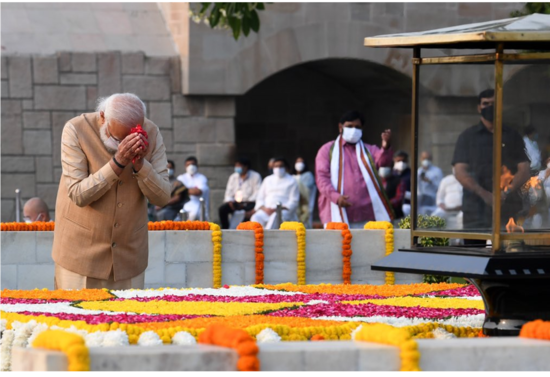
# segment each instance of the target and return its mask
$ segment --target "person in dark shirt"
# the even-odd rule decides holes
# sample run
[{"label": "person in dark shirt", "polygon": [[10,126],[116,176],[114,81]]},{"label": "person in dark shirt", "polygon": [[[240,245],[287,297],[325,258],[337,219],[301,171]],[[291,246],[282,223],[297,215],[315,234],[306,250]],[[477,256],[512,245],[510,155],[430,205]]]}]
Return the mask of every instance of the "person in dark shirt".
[{"label": "person in dark shirt", "polygon": [[393,175],[387,179],[386,192],[394,211],[396,220],[409,214],[410,209],[404,212],[403,209],[404,205],[410,206],[411,173],[411,170],[408,166],[408,154],[403,151],[397,151],[394,155],[393,159],[394,163],[393,171]]},{"label": "person in dark shirt", "polygon": [[[479,94],[478,111],[481,115],[480,122],[472,126],[461,133],[456,144],[452,164],[455,169],[455,175],[457,179],[463,186],[463,219],[464,229],[488,230],[492,228],[493,184],[493,138],[494,90],[488,89]],[[522,200],[520,196],[520,188],[529,178],[530,161],[526,154],[523,140],[520,134],[510,127],[503,126],[502,137],[501,215],[501,220],[504,226],[510,217],[516,217],[522,206]],[[466,240],[465,244],[475,244],[470,240]]]}]

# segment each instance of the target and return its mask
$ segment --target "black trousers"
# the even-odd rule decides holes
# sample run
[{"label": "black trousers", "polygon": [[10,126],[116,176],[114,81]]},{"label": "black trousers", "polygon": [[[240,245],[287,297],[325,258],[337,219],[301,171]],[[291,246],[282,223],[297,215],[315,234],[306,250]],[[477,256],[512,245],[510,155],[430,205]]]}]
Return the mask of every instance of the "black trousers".
[{"label": "black trousers", "polygon": [[[232,214],[234,211],[230,206],[228,202],[226,202],[219,207],[219,216],[221,224],[221,229],[229,229],[229,214]],[[239,203],[234,202],[234,206],[235,210],[242,210],[249,211],[253,209],[255,205],[255,202],[251,202]]]}]

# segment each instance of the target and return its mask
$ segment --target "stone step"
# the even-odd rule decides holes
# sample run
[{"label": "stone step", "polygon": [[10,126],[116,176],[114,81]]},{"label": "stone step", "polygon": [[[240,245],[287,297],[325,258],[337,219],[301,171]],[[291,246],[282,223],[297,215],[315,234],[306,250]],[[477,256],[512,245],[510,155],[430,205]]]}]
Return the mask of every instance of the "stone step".
[{"label": "stone step", "polygon": [[[417,341],[421,355],[420,368],[425,371],[550,371],[550,342],[546,341],[513,337],[500,338],[421,339]],[[399,351],[397,347],[365,342],[343,341],[322,341],[318,342],[288,342],[259,344],[260,351],[259,356],[262,371],[397,371],[400,367]],[[90,349],[91,367],[92,371],[222,371],[236,370],[238,356],[234,350],[220,347],[203,345],[183,346],[170,345],[147,347],[133,346]],[[13,347],[12,367],[13,371],[61,371],[67,369],[67,358],[62,352],[36,349],[27,349]]]}]

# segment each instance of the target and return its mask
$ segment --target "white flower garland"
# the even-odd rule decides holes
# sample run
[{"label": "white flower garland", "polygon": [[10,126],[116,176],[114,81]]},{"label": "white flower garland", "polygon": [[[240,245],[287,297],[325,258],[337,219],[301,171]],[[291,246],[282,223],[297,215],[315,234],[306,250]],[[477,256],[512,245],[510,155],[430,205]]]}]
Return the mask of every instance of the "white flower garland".
[{"label": "white flower garland", "polygon": [[256,335],[256,339],[258,343],[271,343],[280,342],[281,338],[275,331],[270,328],[266,328]]},{"label": "white flower garland", "polygon": [[2,338],[2,344],[0,347],[0,371],[11,371],[11,351],[15,336],[15,330],[4,330]]},{"label": "white flower garland", "polygon": [[163,343],[159,336],[153,331],[147,331],[143,333],[139,337],[138,341],[138,345],[143,346],[155,346],[162,345]]},{"label": "white flower garland", "polygon": [[172,338],[172,344],[179,345],[193,345],[197,343],[195,338],[188,332],[184,331],[180,331],[176,333],[175,333],[173,337]]}]

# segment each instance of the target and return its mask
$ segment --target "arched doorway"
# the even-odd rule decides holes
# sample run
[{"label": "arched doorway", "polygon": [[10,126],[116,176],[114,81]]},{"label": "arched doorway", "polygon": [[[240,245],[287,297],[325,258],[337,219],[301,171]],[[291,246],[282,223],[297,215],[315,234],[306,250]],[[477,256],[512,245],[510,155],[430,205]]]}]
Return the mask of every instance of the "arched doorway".
[{"label": "arched doorway", "polygon": [[248,156],[252,162],[252,168],[265,175],[267,171],[267,161],[274,156],[285,156],[292,165],[295,158],[300,155],[305,158],[311,170],[313,170],[315,157],[319,148],[325,143],[336,138],[338,131],[338,121],[341,115],[348,110],[355,109],[364,113],[366,122],[363,138],[363,142],[380,145],[380,133],[387,128],[392,128],[394,150],[401,149],[409,150],[410,138],[411,78],[388,67],[367,61],[352,59],[325,59],[297,65],[271,76],[255,86],[244,95],[237,98],[235,125],[236,131],[237,154]]}]

